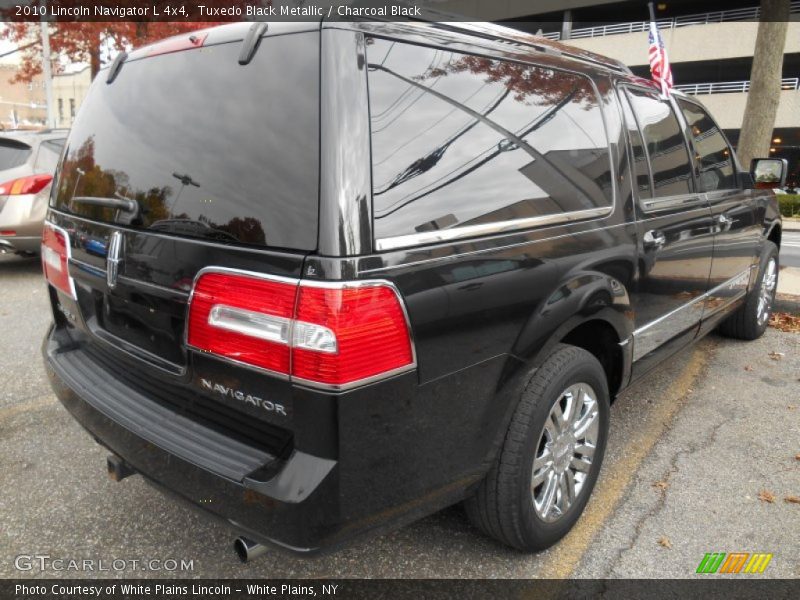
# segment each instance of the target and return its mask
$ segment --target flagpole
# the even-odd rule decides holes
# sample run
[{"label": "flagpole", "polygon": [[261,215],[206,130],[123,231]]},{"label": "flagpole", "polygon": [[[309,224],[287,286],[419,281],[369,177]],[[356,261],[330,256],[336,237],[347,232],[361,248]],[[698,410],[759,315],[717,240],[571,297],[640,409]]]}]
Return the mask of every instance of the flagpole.
[{"label": "flagpole", "polygon": [[648,2],[649,15],[650,17],[651,22],[655,22],[656,21],[655,17],[654,6],[653,2]]}]

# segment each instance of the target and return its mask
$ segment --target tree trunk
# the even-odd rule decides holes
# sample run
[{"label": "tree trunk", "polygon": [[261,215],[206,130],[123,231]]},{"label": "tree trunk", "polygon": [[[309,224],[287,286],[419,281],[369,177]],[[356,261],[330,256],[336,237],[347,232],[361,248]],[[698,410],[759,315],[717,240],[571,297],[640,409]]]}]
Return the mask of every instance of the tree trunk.
[{"label": "tree trunk", "polygon": [[93,81],[101,67],[100,52],[100,48],[96,46],[90,51],[90,68],[91,78]]},{"label": "tree trunk", "polygon": [[790,15],[790,0],[761,0],[761,10],[750,81],[750,88],[746,104],[737,152],[743,167],[748,170],[753,158],[768,157],[770,145],[779,103],[784,48]]}]

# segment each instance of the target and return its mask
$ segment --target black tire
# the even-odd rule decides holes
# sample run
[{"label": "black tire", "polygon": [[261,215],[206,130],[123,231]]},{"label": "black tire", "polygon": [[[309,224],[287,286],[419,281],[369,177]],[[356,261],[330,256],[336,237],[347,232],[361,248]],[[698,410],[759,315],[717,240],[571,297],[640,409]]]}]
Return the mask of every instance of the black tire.
[{"label": "black tire", "polygon": [[[485,533],[510,546],[523,551],[538,551],[548,548],[559,540],[574,526],[584,509],[597,479],[605,450],[609,423],[609,395],[606,375],[599,361],[587,351],[573,346],[559,345],[532,376],[524,391],[510,423],[499,456],[474,495],[465,501],[466,512],[472,523]],[[580,491],[569,508],[553,522],[547,522],[538,515],[534,506],[534,492],[540,488],[532,486],[533,460],[542,447],[545,425],[556,402],[561,401],[563,392],[577,383],[589,384],[596,395],[599,424],[593,460]]]},{"label": "black tire", "polygon": [[[767,329],[777,287],[777,279],[779,271],[778,250],[777,246],[771,241],[766,241],[763,248],[759,266],[757,282],[749,293],[743,305],[738,308],[732,315],[722,322],[718,329],[721,334],[733,338],[744,340],[754,340],[762,336]],[[765,284],[765,275],[767,271],[767,267],[771,260],[774,260],[775,282],[769,294],[769,305],[766,318],[759,319],[759,303]]]}]

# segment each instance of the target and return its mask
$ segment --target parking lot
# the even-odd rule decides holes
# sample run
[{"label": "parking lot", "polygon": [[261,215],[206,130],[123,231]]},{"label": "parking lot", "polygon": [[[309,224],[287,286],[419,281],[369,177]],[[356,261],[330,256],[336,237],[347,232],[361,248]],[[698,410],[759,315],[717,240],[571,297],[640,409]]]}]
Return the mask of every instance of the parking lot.
[{"label": "parking lot", "polygon": [[[539,555],[522,555],[494,543],[470,527],[460,507],[451,508],[390,534],[362,541],[334,554],[306,559],[274,550],[246,566],[239,563],[232,551],[233,532],[168,499],[135,476],[115,484],[105,476],[105,452],[68,415],[52,395],[42,370],[39,346],[51,317],[38,261],[0,255],[0,330],[3,342],[0,363],[0,577],[97,576],[286,577],[634,577],[691,577],[706,552],[763,552],[775,555],[762,577],[800,577],[800,504],[789,501],[800,496],[800,335],[771,329],[756,343],[737,342],[713,335],[676,357],[628,391],[613,405],[611,435],[601,479],[579,524],[559,545]],[[127,561],[124,569],[104,571],[43,570],[18,556],[47,555],[68,560]],[[140,560],[191,560],[191,570],[142,571]]]}]

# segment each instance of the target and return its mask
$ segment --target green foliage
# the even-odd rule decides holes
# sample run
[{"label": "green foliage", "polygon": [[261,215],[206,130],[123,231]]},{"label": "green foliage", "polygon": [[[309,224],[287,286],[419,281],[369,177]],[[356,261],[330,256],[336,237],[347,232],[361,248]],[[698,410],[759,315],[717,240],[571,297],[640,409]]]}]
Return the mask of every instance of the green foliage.
[{"label": "green foliage", "polygon": [[781,214],[785,217],[800,217],[800,195],[796,194],[792,195],[777,195]]}]

